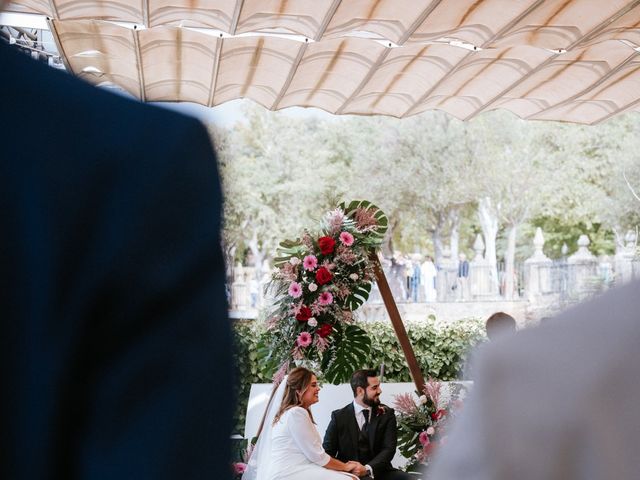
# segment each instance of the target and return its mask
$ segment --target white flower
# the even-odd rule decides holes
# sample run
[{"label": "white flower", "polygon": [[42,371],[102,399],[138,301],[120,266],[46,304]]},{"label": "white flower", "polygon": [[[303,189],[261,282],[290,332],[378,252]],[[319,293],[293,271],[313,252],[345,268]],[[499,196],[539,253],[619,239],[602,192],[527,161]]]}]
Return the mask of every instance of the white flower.
[{"label": "white flower", "polygon": [[311,292],[315,292],[317,290],[318,286],[314,283],[310,283],[308,286],[308,290]]},{"label": "white flower", "polygon": [[358,274],[354,273],[353,273],[349,275],[349,278],[354,281],[355,281],[359,278]]},{"label": "white flower", "polygon": [[435,433],[435,429],[431,426],[429,427],[428,427],[426,431],[427,435],[431,436],[432,435]]},{"label": "white flower", "polygon": [[307,322],[308,325],[312,327],[316,327],[318,324],[317,320],[313,317],[311,317]]},{"label": "white flower", "polygon": [[294,256],[290,258],[289,263],[294,266],[298,265],[301,261],[299,258]]},{"label": "white flower", "polygon": [[419,402],[422,406],[423,405],[427,403],[427,397],[425,395],[422,395],[421,397],[420,395]]}]

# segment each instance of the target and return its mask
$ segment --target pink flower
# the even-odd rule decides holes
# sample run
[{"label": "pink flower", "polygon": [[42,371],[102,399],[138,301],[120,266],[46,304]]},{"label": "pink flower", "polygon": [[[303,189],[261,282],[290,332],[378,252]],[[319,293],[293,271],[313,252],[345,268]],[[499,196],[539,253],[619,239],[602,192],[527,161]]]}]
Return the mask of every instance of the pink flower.
[{"label": "pink flower", "polygon": [[435,430],[433,426],[429,426],[426,431],[427,434],[431,436],[432,435],[435,433]]},{"label": "pink flower", "polygon": [[316,267],[318,262],[317,263],[317,258],[313,255],[309,255],[304,257],[303,262],[303,266],[305,270],[309,271],[313,271]]},{"label": "pink flower", "polygon": [[319,304],[322,305],[328,305],[332,303],[333,301],[333,297],[331,293],[329,292],[323,292],[318,299]]},{"label": "pink flower", "polygon": [[405,393],[401,394],[395,395],[394,406],[396,410],[403,414],[410,415],[415,415],[418,411],[416,404],[411,393]]},{"label": "pink flower", "polygon": [[422,431],[419,435],[419,440],[422,446],[425,447],[430,443],[429,437],[426,431]]},{"label": "pink flower", "polygon": [[326,215],[326,219],[331,235],[333,235],[339,231],[345,218],[344,212],[339,208],[330,212]]},{"label": "pink flower", "polygon": [[302,294],[302,289],[299,283],[295,282],[292,282],[289,287],[288,292],[291,297],[295,298],[299,298]]},{"label": "pink flower", "polygon": [[244,463],[238,462],[237,463],[233,463],[233,468],[234,472],[236,475],[240,475],[244,473],[246,471],[247,467],[248,466]]},{"label": "pink flower", "polygon": [[301,332],[297,338],[296,342],[299,347],[304,347],[302,348],[309,346],[312,342],[312,337],[310,333],[308,332]]},{"label": "pink flower", "polygon": [[348,232],[344,231],[340,233],[339,238],[342,244],[346,246],[351,246],[354,242],[354,238],[352,234]]},{"label": "pink flower", "polygon": [[[272,380],[272,381],[275,385],[279,385],[287,374],[289,367],[289,362],[285,361],[279,368],[277,372],[273,375]],[[248,459],[250,455],[250,454],[245,458]]]},{"label": "pink flower", "polygon": [[356,227],[359,232],[365,232],[375,230],[377,226],[377,222],[374,211],[362,208],[357,208],[355,213]]},{"label": "pink flower", "polygon": [[314,343],[317,348],[319,352],[324,352],[328,347],[330,342],[326,338],[319,335],[318,334],[315,338]]}]

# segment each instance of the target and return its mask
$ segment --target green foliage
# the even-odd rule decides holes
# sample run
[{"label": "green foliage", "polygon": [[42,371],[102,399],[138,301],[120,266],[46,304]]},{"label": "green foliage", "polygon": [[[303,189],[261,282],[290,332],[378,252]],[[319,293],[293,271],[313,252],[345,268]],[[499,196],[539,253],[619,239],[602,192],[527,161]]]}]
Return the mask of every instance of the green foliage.
[{"label": "green foliage", "polygon": [[243,434],[248,399],[252,383],[267,383],[271,381],[270,377],[265,375],[264,366],[257,361],[258,355],[258,345],[260,336],[263,331],[260,325],[252,321],[238,321],[233,324],[235,345],[234,360],[236,379],[236,393],[237,403],[235,417],[236,422],[232,433]]},{"label": "green foliage", "polygon": [[351,312],[361,307],[367,300],[371,291],[371,283],[365,283],[363,284],[359,284],[354,287],[353,291],[345,300],[345,305]]},{"label": "green foliage", "polygon": [[[412,323],[406,325],[408,335],[425,378],[431,377],[443,381],[452,381],[460,378],[467,354],[471,347],[485,339],[483,323],[480,319],[465,319],[442,326],[437,325],[432,316],[426,322]],[[242,433],[251,383],[269,383],[277,365],[258,360],[261,356],[258,351],[270,343],[264,340],[271,335],[278,335],[278,332],[266,332],[262,323],[238,321],[234,325],[236,344],[235,361],[237,376],[237,395],[236,426],[234,433]],[[403,353],[390,323],[374,322],[364,322],[358,324],[371,340],[371,345],[364,357],[364,365],[375,367],[383,363],[385,367],[384,382],[410,382],[411,378]],[[326,372],[317,372],[321,378],[328,380]],[[350,335],[357,337],[352,331]]]},{"label": "green foliage", "polygon": [[[451,381],[461,378],[462,370],[469,348],[484,339],[484,329],[482,321],[474,319],[461,320],[447,325],[437,326],[432,316],[427,322],[413,323],[406,325],[407,333],[424,376],[443,381]],[[380,323],[376,322],[363,324],[372,339],[371,355],[369,361],[371,365],[385,364],[385,381],[392,382],[410,382],[411,378],[402,350],[391,325],[387,323]]]},{"label": "green foliage", "polygon": [[[333,344],[334,348],[330,348],[323,356],[322,367],[324,377],[329,383],[337,384],[347,381],[354,371],[365,366],[371,346],[371,341],[366,331],[361,328],[357,325],[349,325],[335,324],[336,334],[336,338]],[[336,342],[338,336],[340,336],[340,341]]]},{"label": "green foliage", "polygon": [[[597,253],[609,253],[613,228],[620,236],[640,223],[640,205],[632,190],[640,193],[640,165],[636,154],[640,148],[640,122],[636,114],[624,115],[594,127],[550,122],[528,122],[504,112],[489,112],[469,122],[461,122],[441,112],[432,111],[401,120],[381,117],[339,117],[331,121],[294,118],[256,106],[246,112],[247,122],[215,133],[225,194],[225,216],[224,237],[226,250],[238,260],[248,246],[255,256],[272,260],[280,238],[292,238],[343,196],[366,198],[382,208],[388,215],[388,230],[383,249],[388,257],[396,247],[408,252],[436,249],[436,239],[445,243],[453,227],[451,212],[460,214],[460,246],[468,252],[478,231],[477,204],[484,196],[492,199],[499,237],[514,224],[524,231],[518,240],[527,244],[518,254],[520,260],[530,252],[531,219],[557,218],[557,233],[569,239],[568,246],[575,249],[574,230],[585,227]],[[505,256],[506,242],[501,242],[496,256]],[[590,225],[600,225],[602,244]]]}]

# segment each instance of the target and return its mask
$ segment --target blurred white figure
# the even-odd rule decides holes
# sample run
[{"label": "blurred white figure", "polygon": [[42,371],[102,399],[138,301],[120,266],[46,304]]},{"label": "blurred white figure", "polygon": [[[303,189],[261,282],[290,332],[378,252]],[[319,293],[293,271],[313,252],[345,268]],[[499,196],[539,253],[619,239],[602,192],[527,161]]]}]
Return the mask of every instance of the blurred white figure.
[{"label": "blurred white figure", "polygon": [[435,302],[437,297],[436,287],[436,283],[437,271],[435,265],[431,256],[427,256],[425,261],[421,264],[421,273],[422,277],[421,282],[423,286],[425,294],[425,302]]},{"label": "blurred white figure", "polygon": [[640,283],[636,281],[572,309],[557,317],[554,321],[493,342],[479,355],[474,389],[463,413],[435,462],[429,478],[435,480],[581,480],[601,479],[630,480],[640,478],[640,417],[638,410],[640,402]]}]

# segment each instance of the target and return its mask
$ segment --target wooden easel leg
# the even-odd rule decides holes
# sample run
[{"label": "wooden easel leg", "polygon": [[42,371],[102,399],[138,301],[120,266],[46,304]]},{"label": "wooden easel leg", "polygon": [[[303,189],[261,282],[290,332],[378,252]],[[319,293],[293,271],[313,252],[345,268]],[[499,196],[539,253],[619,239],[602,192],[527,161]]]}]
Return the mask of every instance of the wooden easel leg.
[{"label": "wooden easel leg", "polygon": [[383,270],[376,252],[371,252],[370,258],[374,265],[377,284],[394,329],[406,359],[408,366],[417,391],[421,394],[425,385],[424,379],[407,334]]}]

